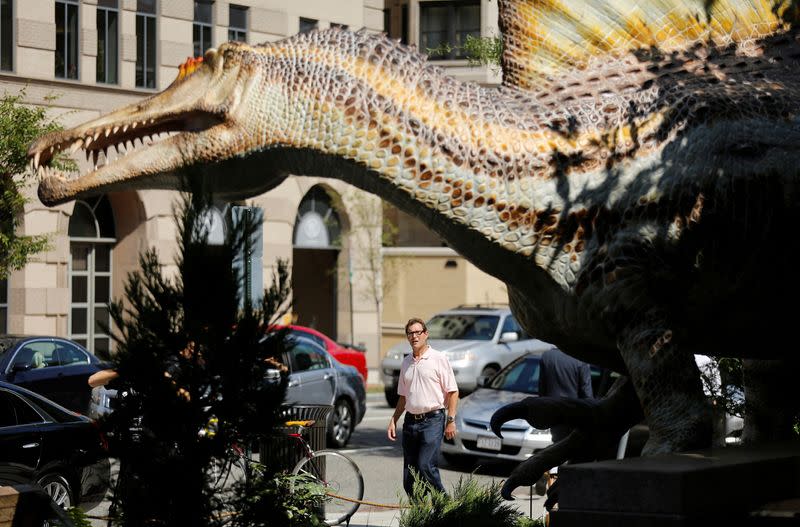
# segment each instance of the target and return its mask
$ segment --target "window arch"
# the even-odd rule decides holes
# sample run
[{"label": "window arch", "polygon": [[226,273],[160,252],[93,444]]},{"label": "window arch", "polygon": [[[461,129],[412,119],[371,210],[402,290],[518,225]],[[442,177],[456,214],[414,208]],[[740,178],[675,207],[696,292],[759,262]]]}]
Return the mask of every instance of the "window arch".
[{"label": "window arch", "polygon": [[106,195],[87,200],[77,200],[69,223],[70,251],[69,274],[70,292],[69,337],[78,342],[94,353],[108,352],[111,348],[109,304],[112,298],[113,246],[116,242],[115,227],[112,207]]},{"label": "window arch", "polygon": [[314,248],[318,249],[331,248],[339,248],[341,244],[341,226],[338,214],[333,207],[331,198],[321,186],[315,186],[305,195],[299,206],[293,234],[293,243],[296,248]]}]

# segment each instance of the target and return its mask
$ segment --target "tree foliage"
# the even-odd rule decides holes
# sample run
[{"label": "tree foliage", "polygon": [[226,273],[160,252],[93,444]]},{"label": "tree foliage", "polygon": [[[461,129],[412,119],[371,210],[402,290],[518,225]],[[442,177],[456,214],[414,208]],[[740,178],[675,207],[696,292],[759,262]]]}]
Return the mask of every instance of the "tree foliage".
[{"label": "tree foliage", "polygon": [[[60,129],[58,124],[49,120],[43,107],[28,107],[21,104],[24,93],[19,95],[4,95],[0,100],[0,279],[5,278],[10,271],[23,267],[32,255],[46,249],[47,245],[47,236],[23,236],[17,232],[26,201],[22,192],[26,176],[30,175],[26,156],[29,145],[39,136],[45,133]],[[58,166],[66,167],[62,160]]]},{"label": "tree foliage", "polygon": [[179,252],[176,277],[167,277],[155,251],[146,251],[140,258],[141,269],[129,275],[125,287],[125,301],[112,304],[112,317],[119,330],[117,355],[113,358],[119,377],[118,408],[100,424],[115,441],[122,468],[112,501],[118,525],[214,525],[237,504],[233,495],[216,489],[211,466],[228,466],[235,455],[232,445],[248,445],[271,431],[285,393],[286,375],[277,382],[266,382],[267,370],[281,367],[275,359],[285,348],[284,332],[266,333],[266,328],[281,316],[289,293],[287,263],[281,260],[273,285],[266,292],[261,309],[239,308],[239,278],[232,262],[252,233],[258,218],[230,230],[226,242],[220,246],[209,246],[203,220],[210,203],[200,192],[185,195],[176,210]]}]

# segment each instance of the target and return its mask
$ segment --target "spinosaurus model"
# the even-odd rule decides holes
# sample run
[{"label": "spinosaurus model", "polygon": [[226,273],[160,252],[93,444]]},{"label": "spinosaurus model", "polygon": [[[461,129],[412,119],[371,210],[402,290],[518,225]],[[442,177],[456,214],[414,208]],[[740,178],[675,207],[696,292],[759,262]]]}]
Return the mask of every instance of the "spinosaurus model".
[{"label": "spinosaurus model", "polygon": [[[39,197],[48,206],[102,192],[149,188],[178,188],[184,172],[200,179],[221,198],[242,199],[270,190],[290,174],[331,175],[376,194],[420,218],[466,258],[507,284],[513,312],[532,334],[585,361],[615,369],[629,378],[593,407],[572,406],[569,412],[551,400],[499,416],[493,424],[524,415],[540,427],[564,418],[583,428],[516,469],[503,491],[536,480],[543,470],[593,446],[599,430],[613,438],[644,415],[651,431],[645,454],[679,451],[710,445],[711,419],[692,354],[744,357],[748,406],[745,440],[787,438],[800,401],[786,381],[798,356],[794,341],[800,284],[796,272],[800,210],[800,44],[794,25],[800,12],[794,2],[779,0],[500,0],[504,85],[491,89],[451,79],[415,51],[383,36],[331,29],[256,46],[229,42],[182,66],[180,75],[166,91],[70,130],[45,135],[31,146],[29,156],[40,176]],[[49,167],[56,153],[82,149],[96,168],[75,178]],[[167,132],[169,137],[134,149],[131,142]],[[109,148],[125,151],[112,161]]]}]

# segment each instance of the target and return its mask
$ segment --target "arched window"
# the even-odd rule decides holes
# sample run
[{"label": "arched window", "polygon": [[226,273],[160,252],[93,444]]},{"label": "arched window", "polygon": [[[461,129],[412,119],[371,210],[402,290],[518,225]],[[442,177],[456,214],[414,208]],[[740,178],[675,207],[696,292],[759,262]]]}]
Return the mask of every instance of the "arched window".
[{"label": "arched window", "polygon": [[69,332],[70,338],[80,343],[94,353],[111,351],[109,303],[112,298],[113,247],[116,242],[113,211],[106,195],[100,197],[76,201],[68,230],[70,238],[70,263],[69,267],[70,297]]},{"label": "arched window", "polygon": [[321,187],[315,186],[304,197],[299,206],[293,234],[295,248],[313,248],[318,249],[337,248],[341,247],[341,228],[338,215],[333,208],[330,196]]}]

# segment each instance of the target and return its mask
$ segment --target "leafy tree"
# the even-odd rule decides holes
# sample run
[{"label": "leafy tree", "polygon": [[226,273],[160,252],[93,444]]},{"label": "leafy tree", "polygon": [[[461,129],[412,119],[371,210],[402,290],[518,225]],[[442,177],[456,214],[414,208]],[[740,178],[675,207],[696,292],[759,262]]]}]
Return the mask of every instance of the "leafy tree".
[{"label": "leafy tree", "polygon": [[[210,204],[202,192],[186,193],[176,209],[179,252],[176,277],[166,277],[154,249],[140,256],[141,269],[128,276],[125,288],[126,303],[117,302],[112,305],[112,318],[119,329],[118,352],[113,359],[119,376],[118,408],[101,425],[115,441],[122,466],[112,502],[118,525],[215,525],[237,504],[229,492],[218,492],[210,466],[228,466],[234,456],[232,445],[247,445],[270,432],[285,394],[285,374],[279,382],[265,382],[268,370],[280,365],[273,360],[284,350],[284,333],[265,333],[265,328],[281,316],[289,293],[287,264],[283,260],[260,309],[239,309],[238,280],[232,261],[261,218],[232,229],[223,246],[209,247],[202,219]],[[246,487],[233,489],[240,494],[249,491]]]},{"label": "leafy tree", "polygon": [[[43,107],[28,107],[21,104],[24,93],[17,95],[5,94],[0,100],[0,279],[4,279],[10,271],[23,267],[31,256],[46,249],[48,241],[46,236],[24,236],[16,233],[23,213],[26,200],[22,193],[25,177],[29,172],[27,157],[28,148],[35,138],[45,133],[60,129],[58,124],[49,120]],[[70,165],[59,159],[55,166],[67,169]]]}]

